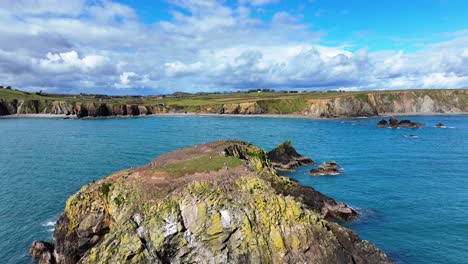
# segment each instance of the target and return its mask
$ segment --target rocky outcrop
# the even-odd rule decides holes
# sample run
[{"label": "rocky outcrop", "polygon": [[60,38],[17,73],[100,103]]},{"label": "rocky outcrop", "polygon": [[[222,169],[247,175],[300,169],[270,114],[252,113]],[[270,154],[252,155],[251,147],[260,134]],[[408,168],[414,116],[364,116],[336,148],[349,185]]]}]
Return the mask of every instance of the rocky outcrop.
[{"label": "rocky outcrop", "polygon": [[300,155],[294,148],[290,140],[288,140],[267,153],[269,159],[273,167],[278,170],[287,171],[294,171],[294,169],[300,166],[307,165],[313,165],[314,161],[307,157]]},{"label": "rocky outcrop", "polygon": [[316,168],[311,170],[309,173],[311,175],[319,176],[328,175],[337,175],[342,174],[338,165],[335,161],[330,161],[332,162],[323,162],[320,166]]},{"label": "rocky outcrop", "polygon": [[255,102],[245,102],[247,103],[231,104],[224,104],[222,109],[221,112],[223,114],[240,114],[244,115],[257,114],[262,114],[266,112],[263,108],[262,108]]},{"label": "rocky outcrop", "polygon": [[423,123],[413,122],[411,120],[407,120],[407,119],[399,121],[393,116],[391,116],[388,122],[384,119],[383,119],[377,123],[377,126],[382,128],[385,127],[389,127],[394,129],[399,128],[406,127],[408,128],[415,129],[426,126],[427,125]]},{"label": "rocky outcrop", "polygon": [[434,126],[437,128],[446,128],[446,127],[443,123],[439,123]]},{"label": "rocky outcrop", "polygon": [[53,256],[54,247],[51,243],[43,241],[34,241],[31,246],[29,252],[33,258],[37,260],[40,264],[51,264],[55,263],[55,259]]},{"label": "rocky outcrop", "polygon": [[249,144],[237,141],[221,141],[184,149],[164,155],[145,166],[119,172],[84,187],[67,201],[65,209],[56,225],[54,235],[54,260],[58,263],[361,263],[391,263],[390,259],[371,243],[360,239],[354,232],[324,219],[330,210],[347,215],[353,210],[336,202],[311,188],[303,187],[287,178],[278,176],[268,160],[264,151]]}]

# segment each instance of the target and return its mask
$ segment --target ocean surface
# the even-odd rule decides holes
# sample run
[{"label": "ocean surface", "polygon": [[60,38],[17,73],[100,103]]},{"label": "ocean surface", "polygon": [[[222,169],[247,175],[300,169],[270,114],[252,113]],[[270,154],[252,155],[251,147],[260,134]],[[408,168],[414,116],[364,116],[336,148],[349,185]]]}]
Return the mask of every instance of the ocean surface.
[{"label": "ocean surface", "polygon": [[[163,153],[196,144],[222,139],[239,139],[251,142],[268,150],[290,138],[298,152],[310,157],[318,163],[334,160],[344,168],[344,175],[327,177],[308,177],[309,166],[287,175],[359,210],[362,215],[359,220],[346,224],[362,238],[373,242],[399,263],[468,263],[468,116],[412,116],[411,120],[427,123],[427,127],[418,130],[377,128],[378,119],[324,120],[276,118],[210,117],[160,117],[82,120],[38,119],[0,119],[0,263],[32,263],[27,250],[33,240],[51,240],[54,223],[63,209],[67,198],[79,190],[81,186],[121,169],[145,164]],[[449,128],[439,129],[432,127],[440,121]],[[410,133],[417,137],[409,138]]]}]

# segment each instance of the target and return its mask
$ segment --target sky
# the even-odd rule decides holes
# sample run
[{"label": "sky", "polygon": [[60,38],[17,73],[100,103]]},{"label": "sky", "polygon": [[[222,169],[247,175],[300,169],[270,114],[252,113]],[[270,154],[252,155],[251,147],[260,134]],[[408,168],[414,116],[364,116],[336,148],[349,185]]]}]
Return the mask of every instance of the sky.
[{"label": "sky", "polygon": [[62,93],[141,94],[163,94],[177,91],[190,92],[235,91],[251,89],[302,90],[354,90],[468,88],[468,1],[461,0],[249,0],[47,0],[0,0],[0,85],[9,85],[22,90]]}]

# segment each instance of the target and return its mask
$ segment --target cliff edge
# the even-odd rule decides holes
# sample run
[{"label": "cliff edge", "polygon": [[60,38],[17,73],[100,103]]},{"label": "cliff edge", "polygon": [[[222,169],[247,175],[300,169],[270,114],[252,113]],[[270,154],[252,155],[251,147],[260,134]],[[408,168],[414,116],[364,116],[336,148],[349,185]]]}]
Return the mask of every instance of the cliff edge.
[{"label": "cliff edge", "polygon": [[[245,142],[235,141],[220,141],[187,148],[161,156],[145,166],[118,172],[101,180],[85,186],[67,201],[65,209],[56,224],[54,235],[52,258],[55,263],[280,263],[392,263],[388,257],[371,243],[360,239],[354,232],[326,220],[327,203],[337,203],[311,188],[303,187],[287,178],[278,176],[268,160],[265,151]],[[36,247],[46,249],[50,246],[36,243]]]}]

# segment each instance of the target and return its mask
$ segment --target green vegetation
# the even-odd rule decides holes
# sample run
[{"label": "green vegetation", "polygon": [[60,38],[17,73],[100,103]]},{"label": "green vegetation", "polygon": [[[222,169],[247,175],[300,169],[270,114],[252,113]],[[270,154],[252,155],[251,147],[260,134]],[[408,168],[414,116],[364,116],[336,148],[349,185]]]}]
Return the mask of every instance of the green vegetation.
[{"label": "green vegetation", "polygon": [[188,174],[192,174],[198,172],[213,171],[217,171],[225,167],[234,167],[242,165],[244,163],[238,158],[233,157],[217,156],[202,156],[204,157],[195,158],[174,164],[171,164],[162,168],[158,168],[156,172],[161,172],[169,174],[174,177],[179,177]]},{"label": "green vegetation", "polygon": [[109,183],[104,183],[102,184],[100,189],[104,196],[105,197],[107,197],[110,191],[111,184]]}]

